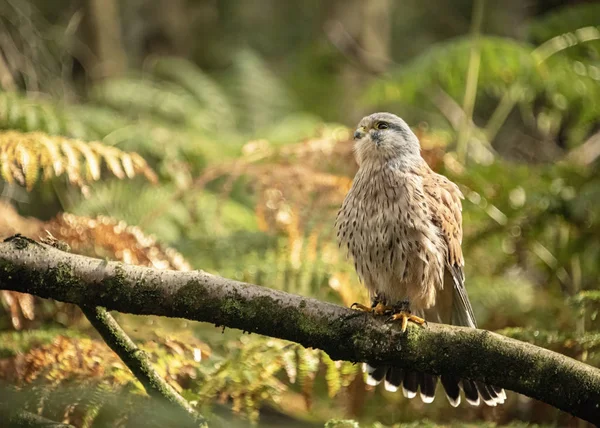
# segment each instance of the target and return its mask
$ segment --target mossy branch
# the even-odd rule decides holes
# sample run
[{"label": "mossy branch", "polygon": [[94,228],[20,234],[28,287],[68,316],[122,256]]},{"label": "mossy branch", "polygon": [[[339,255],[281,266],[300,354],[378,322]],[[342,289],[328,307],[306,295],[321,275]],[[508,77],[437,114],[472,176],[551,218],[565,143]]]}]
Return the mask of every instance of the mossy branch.
[{"label": "mossy branch", "polygon": [[387,324],[371,316],[332,304],[271,289],[218,277],[201,271],[186,272],[164,271],[74,255],[17,235],[0,244],[0,288],[22,292],[84,306],[100,306],[126,313],[175,317],[207,322],[292,341],[307,347],[322,349],[334,359],[358,362],[386,363],[434,374],[446,374],[478,380],[530,396],[593,423],[600,423],[600,370],[557,353],[487,331],[431,323],[427,328],[412,327],[403,335],[396,325]]},{"label": "mossy branch", "polygon": [[90,306],[81,306],[82,311],[90,322],[96,329],[110,348],[116,353],[143,385],[148,394],[156,399],[165,400],[183,410],[182,414],[186,415],[190,426],[205,426],[205,419],[195,411],[193,407],[167,382],[155,371],[146,354],[138,348],[108,311],[104,307]]}]

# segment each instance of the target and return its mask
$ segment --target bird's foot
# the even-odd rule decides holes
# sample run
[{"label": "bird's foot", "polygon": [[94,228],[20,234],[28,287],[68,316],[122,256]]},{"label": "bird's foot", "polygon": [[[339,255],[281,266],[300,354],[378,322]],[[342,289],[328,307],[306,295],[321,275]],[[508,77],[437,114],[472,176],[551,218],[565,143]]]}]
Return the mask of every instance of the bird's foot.
[{"label": "bird's foot", "polygon": [[370,307],[363,305],[359,303],[353,303],[349,308],[355,309],[359,311],[368,312],[378,316],[389,314],[393,312],[393,308],[382,303],[379,302]]},{"label": "bird's foot", "polygon": [[416,324],[423,326],[427,324],[426,320],[420,317],[411,314],[410,311],[405,310],[401,310],[395,313],[386,320],[386,322],[390,322],[400,320],[401,322],[401,330],[404,334],[407,328],[409,320],[410,321]]}]

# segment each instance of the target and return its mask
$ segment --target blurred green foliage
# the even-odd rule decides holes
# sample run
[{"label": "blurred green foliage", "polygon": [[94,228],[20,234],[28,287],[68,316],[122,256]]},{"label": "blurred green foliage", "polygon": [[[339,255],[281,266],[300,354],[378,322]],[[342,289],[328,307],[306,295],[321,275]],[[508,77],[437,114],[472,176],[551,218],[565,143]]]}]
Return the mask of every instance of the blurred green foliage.
[{"label": "blurred green foliage", "polygon": [[[0,7],[0,31],[13,41],[0,40],[7,67],[0,69],[0,130],[43,133],[88,141],[141,155],[158,174],[158,184],[105,176],[85,193],[59,176],[37,184],[30,193],[16,183],[3,183],[3,198],[21,212],[45,220],[63,211],[91,218],[103,215],[138,227],[183,254],[193,268],[346,305],[366,297],[349,264],[338,254],[332,230],[334,216],[355,170],[351,151],[350,130],[361,114],[386,108],[406,118],[420,137],[429,161],[462,187],[464,195],[464,245],[469,293],[481,327],[561,352],[594,365],[600,364],[598,322],[600,261],[600,163],[598,133],[600,126],[600,6],[565,4],[539,16],[514,5],[487,3],[482,36],[468,35],[471,1],[398,3],[393,1],[312,3],[259,1],[242,5],[232,1],[133,2],[120,10],[122,49],[129,62],[122,73],[98,77],[93,70],[102,64],[88,55],[104,34],[100,29],[87,34],[75,1],[31,2],[13,0]],[[569,416],[513,393],[503,408],[450,408],[441,395],[430,407],[364,384],[357,365],[332,361],[327,355],[282,341],[175,320],[119,316],[127,331],[145,344],[156,365],[201,412],[232,425],[360,427],[567,425]],[[80,371],[63,369],[62,382],[41,381],[23,386],[24,377],[12,383],[10,396],[25,408],[82,426],[134,426],[148,401],[121,366],[119,377],[87,371],[88,383]],[[0,314],[0,373],[6,374],[18,358],[33,358],[41,348],[49,355],[62,355],[52,344],[73,344],[97,353],[103,348],[75,310],[36,300],[33,318],[17,295],[2,295],[6,314]],[[468,121],[467,158],[463,164],[455,152],[465,122],[463,106],[473,48],[480,54],[474,115]],[[91,255],[106,257],[105,241],[126,242],[117,226],[86,251]],[[368,50],[386,46],[383,71],[372,66],[379,58]],[[369,32],[390,25],[388,43]],[[128,260],[127,248],[111,252],[114,259]],[[12,332],[17,314],[28,329]],[[131,253],[151,250],[131,243]]]}]

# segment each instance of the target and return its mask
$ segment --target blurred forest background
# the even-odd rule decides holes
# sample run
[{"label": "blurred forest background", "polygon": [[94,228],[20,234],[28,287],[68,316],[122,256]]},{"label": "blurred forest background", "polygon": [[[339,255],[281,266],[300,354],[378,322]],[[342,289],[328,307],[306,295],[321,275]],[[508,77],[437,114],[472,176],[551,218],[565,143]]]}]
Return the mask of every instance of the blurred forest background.
[{"label": "blurred forest background", "polygon": [[[50,235],[69,244],[73,252],[165,269],[196,269],[345,305],[367,298],[350,265],[338,251],[332,231],[335,215],[356,171],[350,134],[362,115],[386,109],[404,117],[420,137],[427,162],[459,184],[463,192],[467,286],[480,326],[572,356],[595,366],[600,362],[600,174],[600,3],[579,1],[352,0],[1,0],[0,9],[0,237],[19,232],[36,239]],[[116,314],[125,329],[151,357],[159,371],[204,414],[232,426],[350,427],[487,426],[584,426],[569,415],[513,392],[501,408],[450,407],[441,391],[431,406],[365,385],[358,365],[332,361],[326,354],[281,341],[199,323]],[[74,306],[0,290],[0,402],[82,427],[151,426],[153,406],[141,387]]]}]

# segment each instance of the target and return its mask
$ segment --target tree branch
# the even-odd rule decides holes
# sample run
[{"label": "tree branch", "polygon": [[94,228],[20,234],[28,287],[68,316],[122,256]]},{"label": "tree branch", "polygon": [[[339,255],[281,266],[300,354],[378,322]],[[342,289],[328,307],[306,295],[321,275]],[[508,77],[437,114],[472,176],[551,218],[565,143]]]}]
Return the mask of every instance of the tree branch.
[{"label": "tree branch", "polygon": [[110,348],[116,353],[142,384],[149,395],[154,398],[167,401],[183,411],[182,415],[187,416],[185,423],[189,426],[206,426],[205,419],[195,411],[193,407],[167,382],[155,371],[146,354],[133,342],[108,311],[101,307],[80,306],[86,317],[99,333]]},{"label": "tree branch", "polygon": [[430,323],[427,329],[411,326],[405,335],[401,333],[398,326],[386,324],[374,317],[332,304],[271,289],[226,279],[200,271],[188,272],[163,271],[74,255],[17,235],[0,244],[0,288],[22,292],[84,306],[100,306],[126,313],[175,317],[207,322],[288,340],[310,347],[322,349],[334,359],[359,362],[386,363],[434,374],[445,374],[479,380],[538,399],[590,422],[600,423],[600,370],[557,353],[487,331]]}]

